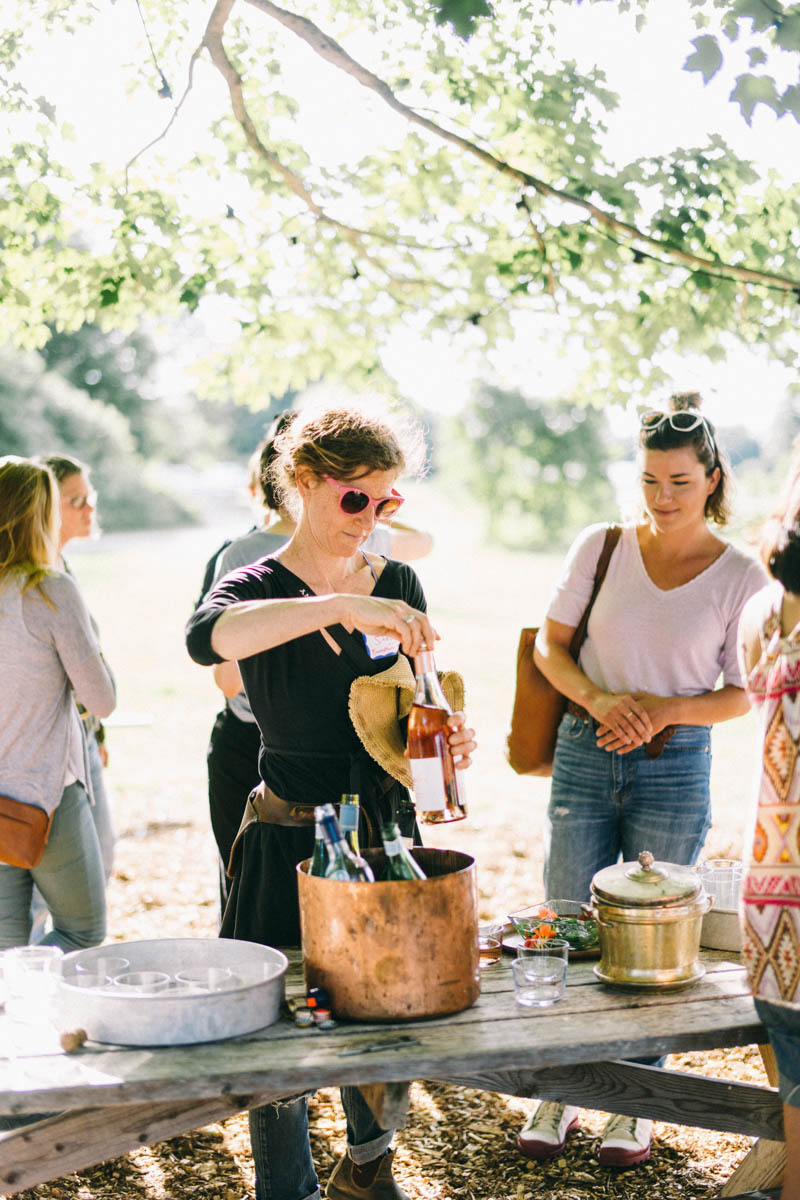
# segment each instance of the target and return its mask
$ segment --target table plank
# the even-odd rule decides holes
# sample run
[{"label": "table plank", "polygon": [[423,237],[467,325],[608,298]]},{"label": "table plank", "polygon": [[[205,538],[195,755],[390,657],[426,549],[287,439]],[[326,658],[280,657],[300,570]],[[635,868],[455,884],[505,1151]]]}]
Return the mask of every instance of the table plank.
[{"label": "table plank", "polygon": [[473,1074],[468,1079],[455,1074],[437,1077],[438,1082],[512,1095],[556,1100],[602,1111],[646,1117],[667,1122],[772,1139],[783,1139],[782,1103],[777,1090],[628,1062],[599,1062],[538,1070],[486,1070],[478,1077]]},{"label": "table plank", "polygon": [[[268,1088],[287,1095],[305,1088],[350,1083],[377,1083],[454,1075],[479,1079],[484,1069],[532,1069],[765,1041],[741,968],[727,955],[713,953],[704,958],[710,968],[705,978],[688,991],[668,993],[615,991],[597,982],[589,962],[571,966],[566,1000],[547,1010],[522,1010],[514,1003],[508,964],[495,966],[476,1004],[465,1012],[442,1018],[406,1023],[341,1023],[333,1031],[299,1030],[287,1020],[242,1038],[185,1047],[136,1048],[87,1045],[74,1055],[51,1053],[0,1060],[0,1112],[16,1114],[110,1105],[200,1099],[258,1092]],[[352,1051],[401,1039],[411,1039],[402,1048],[352,1055]]]},{"label": "table plank", "polygon": [[278,1098],[270,1092],[258,1095],[216,1098],[188,1103],[168,1102],[118,1106],[115,1110],[86,1108],[54,1116],[18,1130],[0,1135],[0,1185],[16,1192],[120,1156],[128,1152],[227,1118],[248,1107],[254,1107]]}]

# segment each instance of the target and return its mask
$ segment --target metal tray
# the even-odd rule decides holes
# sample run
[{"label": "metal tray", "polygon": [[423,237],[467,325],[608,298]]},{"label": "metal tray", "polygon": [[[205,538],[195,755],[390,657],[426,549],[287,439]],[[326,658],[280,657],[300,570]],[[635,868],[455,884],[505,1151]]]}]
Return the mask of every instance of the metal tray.
[{"label": "metal tray", "polygon": [[[54,1016],[60,1032],[83,1029],[91,1040],[106,1043],[141,1046],[176,1045],[213,1041],[249,1033],[276,1022],[284,996],[284,977],[289,962],[282,951],[256,943],[224,939],[162,939],[112,944],[74,952],[63,956]],[[100,987],[83,987],[77,981],[78,974],[97,974],[102,960],[114,957],[127,958],[130,971],[160,971],[174,979],[175,973],[201,967],[227,967],[233,973],[223,990],[197,993],[181,991],[171,982],[164,991],[132,995],[122,994],[119,986],[111,983]]]}]

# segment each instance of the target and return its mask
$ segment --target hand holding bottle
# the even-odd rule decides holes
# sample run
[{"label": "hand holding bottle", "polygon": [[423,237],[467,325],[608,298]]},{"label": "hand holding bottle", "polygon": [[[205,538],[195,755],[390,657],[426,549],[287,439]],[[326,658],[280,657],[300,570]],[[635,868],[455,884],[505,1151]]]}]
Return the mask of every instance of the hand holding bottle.
[{"label": "hand holding bottle", "polygon": [[466,728],[466,716],[461,710],[448,716],[447,724],[449,731],[447,741],[454,759],[454,765],[457,770],[467,769],[472,763],[472,754],[477,747],[474,729]]},{"label": "hand holding bottle", "polygon": [[354,628],[363,633],[397,638],[404,653],[410,657],[414,656],[428,645],[433,646],[438,636],[425,613],[413,608],[402,600],[384,598],[372,596],[343,595],[338,598],[346,604],[346,611],[340,622],[350,633]]}]

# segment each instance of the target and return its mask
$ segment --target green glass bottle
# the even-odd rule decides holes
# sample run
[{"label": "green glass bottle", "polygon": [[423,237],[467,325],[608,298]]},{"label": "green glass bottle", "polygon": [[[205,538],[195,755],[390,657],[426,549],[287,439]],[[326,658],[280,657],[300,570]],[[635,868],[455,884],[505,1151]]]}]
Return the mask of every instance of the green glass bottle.
[{"label": "green glass bottle", "polygon": [[360,809],[359,796],[355,794],[342,794],[339,810],[339,825],[342,833],[353,852],[357,857],[361,857],[359,838],[359,825]]},{"label": "green glass bottle", "polygon": [[386,867],[383,877],[384,881],[426,879],[426,874],[403,843],[397,822],[388,822],[382,825],[381,833],[384,848],[387,858]]},{"label": "green glass bottle", "polygon": [[324,878],[337,880],[374,882],[374,874],[365,860],[354,854],[342,835],[335,812],[330,804],[315,807],[315,820],[320,824],[328,858]]},{"label": "green glass bottle", "polygon": [[315,842],[309,870],[309,874],[315,876],[324,876],[327,863],[327,853],[320,823],[316,821],[315,826]]}]

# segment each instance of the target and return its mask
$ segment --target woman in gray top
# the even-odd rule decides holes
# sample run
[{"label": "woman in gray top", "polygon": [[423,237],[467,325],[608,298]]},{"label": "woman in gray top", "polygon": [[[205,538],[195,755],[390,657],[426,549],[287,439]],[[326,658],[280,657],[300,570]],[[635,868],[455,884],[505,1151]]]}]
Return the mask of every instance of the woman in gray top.
[{"label": "woman in gray top", "polygon": [[4,683],[0,696],[0,794],[27,804],[37,805],[53,816],[48,843],[37,867],[27,870],[0,862],[0,950],[29,942],[31,894],[35,883],[50,909],[54,929],[42,940],[67,951],[102,943],[106,922],[103,867],[88,796],[90,774],[84,733],[72,693],[94,715],[108,717],[115,705],[115,684],[100,650],[86,606],[74,581],[52,565],[57,561],[60,512],[57,484],[50,470],[31,461],[10,456],[0,460],[0,652]]}]

